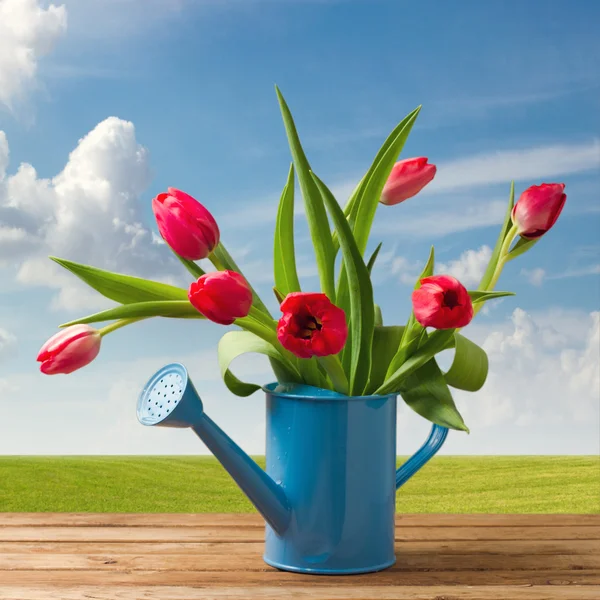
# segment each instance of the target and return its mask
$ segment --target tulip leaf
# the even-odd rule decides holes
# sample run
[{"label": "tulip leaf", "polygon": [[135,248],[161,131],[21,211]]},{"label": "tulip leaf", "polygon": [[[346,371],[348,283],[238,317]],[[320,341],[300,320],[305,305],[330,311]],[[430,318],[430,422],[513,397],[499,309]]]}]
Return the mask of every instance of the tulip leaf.
[{"label": "tulip leaf", "polygon": [[511,216],[514,205],[514,197],[515,193],[514,188],[514,180],[511,184],[508,205],[503,224],[500,230],[498,238],[487,267],[478,287],[479,290],[486,290],[490,284],[497,266],[503,244],[506,237],[512,226],[512,221]]},{"label": "tulip leaf", "polygon": [[454,359],[450,368],[444,375],[447,384],[455,388],[473,392],[479,390],[484,384],[487,377],[489,364],[486,352],[476,344],[467,338],[457,332],[455,335],[455,352]]},{"label": "tulip leaf", "polygon": [[278,210],[274,238],[274,273],[275,287],[285,296],[291,292],[301,291],[296,265],[294,241],[294,168],[292,163],[290,168],[286,184],[281,197]]},{"label": "tulip leaf", "polygon": [[508,260],[511,260],[531,249],[539,240],[541,238],[529,239],[521,237],[519,239],[507,256]]},{"label": "tulip leaf", "polygon": [[191,318],[204,319],[205,317],[187,300],[183,301],[154,301],[124,304],[92,315],[71,321],[59,326],[66,327],[77,324],[95,323],[100,322],[122,319],[157,317],[182,318]]},{"label": "tulip leaf", "polygon": [[377,394],[385,394],[397,392],[404,387],[404,383],[407,378],[426,363],[438,353],[447,348],[448,345],[455,333],[454,329],[436,330],[422,341],[417,350],[403,361],[399,368],[395,370],[375,392]]},{"label": "tulip leaf", "polygon": [[[400,122],[388,137],[377,154],[371,166],[361,181],[355,193],[356,197],[352,206],[352,231],[361,256],[365,252],[376,210],[379,203],[382,191],[394,165],[403,147],[421,108],[420,105]],[[348,282],[345,262],[342,262],[336,295],[337,303],[343,310],[348,310]],[[347,365],[347,354],[345,351],[342,358],[345,366]]]},{"label": "tulip leaf", "polygon": [[374,333],[372,351],[372,364],[369,382],[364,394],[372,394],[377,388],[383,384],[388,367],[398,348],[405,327],[400,326],[375,326]]},{"label": "tulip leaf", "polygon": [[[243,276],[244,274],[226,249],[224,245],[220,242],[214,250],[213,252],[215,256],[226,269],[237,272]],[[251,289],[253,296],[253,304],[260,310],[268,316],[271,317],[270,313],[267,308],[258,295],[256,291],[246,277],[246,280]]]},{"label": "tulip leaf", "polygon": [[51,256],[52,260],[71,272],[102,295],[116,302],[124,304],[152,301],[181,300],[187,300],[187,290],[170,285],[140,278],[115,273]]},{"label": "tulip leaf", "polygon": [[[344,208],[344,213],[353,230],[358,207],[357,199],[362,185],[365,179],[366,174],[357,185]],[[339,250],[339,242],[337,230],[333,230],[332,238],[334,249],[336,257]]]},{"label": "tulip leaf", "polygon": [[367,173],[357,195],[357,202],[356,220],[353,233],[361,255],[365,251],[375,213],[380,200],[382,191],[396,161],[403,148],[406,141],[420,111],[420,106],[414,110],[393,130],[384,143]]},{"label": "tulip leaf", "polygon": [[431,359],[408,377],[403,383],[399,392],[406,404],[419,415],[434,423],[451,429],[470,432],[455,404],[450,391],[442,373],[435,359]]},{"label": "tulip leaf", "polygon": [[374,306],[375,310],[375,316],[374,321],[375,327],[381,327],[383,324],[383,319],[381,307],[379,305],[375,304]]},{"label": "tulip leaf", "polygon": [[382,242],[380,242],[373,253],[372,254],[368,262],[367,267],[369,274],[371,274],[372,270],[377,258],[382,246]]},{"label": "tulip leaf", "polygon": [[303,150],[291,113],[279,89],[276,87],[277,94],[290,148],[304,201],[306,216],[315,252],[322,292],[326,294],[331,301],[335,302],[334,268],[335,258],[334,248],[326,210],[320,193],[311,176],[311,168]]},{"label": "tulip leaf", "polygon": [[474,291],[469,291],[468,293],[473,303],[479,303],[498,298],[510,296],[514,296],[516,294],[514,292],[500,291],[481,291],[478,290]]},{"label": "tulip leaf", "polygon": [[348,377],[351,395],[362,394],[368,383],[371,366],[371,352],[373,337],[375,310],[374,306],[372,285],[367,267],[357,246],[349,224],[346,219],[342,210],[330,191],[316,175],[312,173],[313,178],[333,221],[338,233],[343,258],[347,266],[347,272],[349,284],[350,311],[346,313],[346,318],[349,324],[348,341],[351,345]]},{"label": "tulip leaf", "polygon": [[248,396],[262,387],[257,384],[243,382],[232,373],[229,367],[236,358],[247,353],[257,353],[265,355],[277,366],[276,370],[279,383],[293,383],[303,381],[299,373],[281,354],[273,345],[248,331],[230,331],[221,338],[218,345],[218,359],[222,377],[226,385],[231,392],[242,397]]}]

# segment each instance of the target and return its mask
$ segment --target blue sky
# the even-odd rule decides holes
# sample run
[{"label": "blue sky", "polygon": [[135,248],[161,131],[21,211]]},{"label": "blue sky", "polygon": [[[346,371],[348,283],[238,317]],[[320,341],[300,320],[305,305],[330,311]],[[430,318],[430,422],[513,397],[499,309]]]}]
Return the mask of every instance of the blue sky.
[{"label": "blue sky", "polygon": [[[370,1],[243,1],[79,0],[52,7],[34,0],[0,0],[0,259],[0,405],[5,416],[0,426],[0,453],[190,453],[206,451],[190,434],[147,430],[135,421],[135,400],[139,389],[156,368],[176,359],[185,362],[213,417],[252,452],[261,452],[264,403],[259,393],[247,400],[231,396],[216,374],[216,344],[224,329],[215,325],[153,320],[107,336],[100,356],[91,366],[71,376],[44,377],[37,372],[36,352],[58,324],[107,305],[45,259],[50,253],[101,267],[187,285],[186,275],[156,238],[150,207],[152,197],[170,185],[188,191],[210,208],[221,225],[223,241],[270,303],[271,243],[276,203],[285,179],[290,158],[274,92],[276,82],[289,102],[313,168],[343,203],[391,129],[416,105],[424,105],[402,157],[425,155],[439,167],[436,179],[423,193],[400,206],[380,208],[371,239],[385,243],[375,275],[376,293],[387,323],[404,323],[410,309],[410,289],[433,242],[440,267],[474,288],[496,237],[512,178],[518,192],[541,181],[566,183],[567,203],[556,228],[525,256],[509,265],[498,286],[518,294],[489,308],[466,331],[489,351],[492,372],[482,392],[456,396],[472,433],[449,435],[446,453],[595,453],[599,444],[600,161],[600,40],[600,4],[582,0],[572,5],[554,1],[429,3]],[[399,452],[409,453],[427,432],[428,424],[402,406],[399,412]],[[318,288],[308,234],[299,213],[297,250],[305,290]],[[237,364],[238,372],[261,383],[270,380],[266,363],[252,357]]]}]

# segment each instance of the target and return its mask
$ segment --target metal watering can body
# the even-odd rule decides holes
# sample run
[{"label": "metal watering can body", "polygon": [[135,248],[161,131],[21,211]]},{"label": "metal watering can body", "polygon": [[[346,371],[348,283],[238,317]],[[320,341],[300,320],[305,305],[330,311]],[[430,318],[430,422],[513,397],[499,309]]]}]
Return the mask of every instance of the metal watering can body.
[{"label": "metal watering can body", "polygon": [[142,424],[192,428],[219,460],[267,521],[264,560],[270,565],[283,570],[320,574],[363,573],[385,569],[395,563],[394,538],[395,494],[397,489],[432,457],[445,441],[448,429],[434,425],[429,438],[419,451],[396,471],[396,395],[349,397],[332,391],[302,385],[272,384],[266,386],[266,473],[204,413],[201,401],[183,366],[173,363],[158,371],[148,382],[138,400],[138,418]]}]

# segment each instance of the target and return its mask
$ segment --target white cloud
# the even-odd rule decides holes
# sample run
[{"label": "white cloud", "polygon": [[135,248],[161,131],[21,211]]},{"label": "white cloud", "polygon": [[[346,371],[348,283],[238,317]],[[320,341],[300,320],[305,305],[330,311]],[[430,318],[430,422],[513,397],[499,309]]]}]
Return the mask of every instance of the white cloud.
[{"label": "white cloud", "polygon": [[12,354],[16,345],[16,337],[12,334],[4,329],[0,328],[0,360],[4,359]]},{"label": "white cloud", "polygon": [[478,285],[486,269],[491,257],[492,251],[489,246],[485,245],[476,250],[468,250],[462,253],[459,259],[451,261],[448,263],[439,263],[436,268],[436,272],[442,274],[448,274],[453,276],[466,286]]},{"label": "white cloud", "polygon": [[379,217],[386,216],[377,222],[374,229],[381,234],[394,234],[400,236],[415,238],[427,237],[428,238],[439,237],[472,229],[502,224],[506,210],[506,201],[498,200],[493,200],[488,202],[468,205],[464,208],[464,203],[458,204],[452,203],[446,207],[415,214],[404,213],[402,217],[390,218],[386,211],[391,207],[382,207]]},{"label": "white cloud", "polygon": [[542,285],[543,282],[546,277],[546,271],[541,268],[535,268],[530,270],[528,269],[522,269],[520,274],[527,278],[527,279],[530,284],[538,287]]},{"label": "white cloud", "polygon": [[600,141],[595,139],[585,143],[575,144],[559,144],[478,154],[439,164],[435,179],[420,193],[424,195],[450,191],[461,188],[470,188],[510,182],[512,180],[518,181],[548,177],[556,177],[598,169],[600,165]]},{"label": "white cloud", "polygon": [[521,269],[521,275],[527,278],[528,282],[535,286],[541,286],[544,281],[549,280],[558,280],[568,278],[583,277],[600,274],[600,264],[595,264],[582,267],[576,267],[570,268],[564,271],[552,274],[548,274],[543,268],[536,268],[531,270],[525,269]]},{"label": "white cloud", "polygon": [[472,394],[456,393],[467,423],[474,428],[495,426],[505,424],[528,425],[534,420],[541,425],[563,423],[566,429],[574,423],[598,422],[600,405],[600,363],[598,353],[600,345],[600,312],[578,316],[578,332],[569,331],[571,315],[560,312],[540,318],[517,308],[512,314],[510,327],[494,325],[479,329],[477,339],[487,329],[481,345],[489,355],[490,371],[486,384],[475,398]]},{"label": "white cloud", "polygon": [[[20,264],[17,277],[20,283],[45,286],[59,290],[52,306],[67,309],[99,308],[107,304],[99,295],[91,292],[74,277],[50,261],[46,256],[53,255],[111,270],[172,282],[173,273],[183,275],[181,267],[170,254],[165,245],[156,243],[156,236],[143,224],[140,198],[150,180],[147,150],[137,142],[133,124],[110,116],[81,139],[61,172],[52,179],[39,179],[33,165],[21,164],[16,173],[0,179],[0,252],[6,264]],[[3,150],[0,142],[0,158],[8,155],[8,147]]]},{"label": "white cloud", "polygon": [[[16,101],[22,100],[35,85],[39,59],[51,52],[58,39],[65,34],[67,26],[67,13],[64,5],[58,6],[51,4],[44,9],[38,0],[0,0],[0,103],[13,110]],[[2,171],[0,158],[0,176]]]}]

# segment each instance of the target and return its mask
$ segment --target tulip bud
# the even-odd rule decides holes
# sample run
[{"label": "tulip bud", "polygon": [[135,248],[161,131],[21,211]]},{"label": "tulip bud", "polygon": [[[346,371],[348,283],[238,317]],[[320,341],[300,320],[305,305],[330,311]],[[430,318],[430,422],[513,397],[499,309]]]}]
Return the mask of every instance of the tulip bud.
[{"label": "tulip bud", "polygon": [[538,186],[532,186],[523,192],[514,207],[511,215],[513,224],[517,227],[518,234],[527,239],[535,239],[540,237],[552,228],[561,213],[566,200],[566,194],[564,194],[565,184],[548,184],[544,183]]},{"label": "tulip bud", "polygon": [[465,327],[473,319],[473,307],[471,299],[465,287],[456,278],[446,275],[438,275],[424,278],[420,281],[421,286],[412,293],[413,312],[417,321],[424,327],[432,327],[436,329],[449,329]]},{"label": "tulip bud", "polygon": [[60,331],[50,338],[42,347],[37,357],[37,361],[41,362],[40,368],[41,372],[50,375],[61,373],[68,374],[89,364],[99,354],[101,343],[101,333],[85,323],[71,326]]},{"label": "tulip bud", "polygon": [[323,357],[339,353],[345,344],[348,334],[348,330],[344,311],[331,303],[327,296],[321,293],[311,293],[295,292],[287,295],[281,306],[282,316],[278,323],[277,332],[278,338],[282,346],[300,358],[309,358],[313,356]]},{"label": "tulip bud", "polygon": [[233,323],[235,319],[247,316],[250,310],[253,298],[251,289],[243,276],[236,272],[229,270],[207,273],[190,285],[188,296],[191,304],[208,319],[219,324],[228,325]]},{"label": "tulip bud", "polygon": [[396,163],[392,169],[391,173],[383,189],[380,202],[386,205],[394,205],[414,196],[430,182],[432,181],[436,173],[436,166],[428,163],[427,157],[421,157],[402,160]]},{"label": "tulip bud", "polygon": [[198,260],[207,258],[219,242],[220,236],[219,229],[215,220],[210,212],[201,204],[188,194],[174,188],[168,188],[168,192],[159,194],[152,202],[152,207],[157,223],[160,234],[170,247],[181,257],[188,260]]}]

